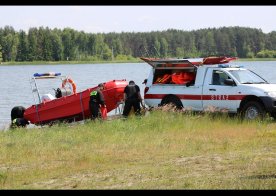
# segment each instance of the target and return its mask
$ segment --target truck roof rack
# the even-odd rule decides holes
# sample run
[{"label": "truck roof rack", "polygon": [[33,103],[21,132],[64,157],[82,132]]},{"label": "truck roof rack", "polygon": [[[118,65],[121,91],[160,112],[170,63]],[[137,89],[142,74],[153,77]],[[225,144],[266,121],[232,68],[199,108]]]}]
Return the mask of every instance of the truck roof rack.
[{"label": "truck roof rack", "polygon": [[228,63],[233,60],[235,60],[238,58],[234,57],[213,57],[186,59],[169,58],[165,59],[157,58],[150,58],[140,57],[140,59],[141,59],[149,64],[153,67],[196,67],[202,65],[208,65],[221,64]]}]

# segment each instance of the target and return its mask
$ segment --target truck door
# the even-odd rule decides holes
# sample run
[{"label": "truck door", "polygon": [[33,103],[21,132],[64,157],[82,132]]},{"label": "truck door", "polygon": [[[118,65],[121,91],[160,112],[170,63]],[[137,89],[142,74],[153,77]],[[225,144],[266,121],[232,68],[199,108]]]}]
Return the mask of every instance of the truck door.
[{"label": "truck door", "polygon": [[208,69],[204,82],[202,98],[203,102],[203,106],[204,110],[213,109],[214,106],[216,108],[215,109],[220,111],[225,110],[229,112],[237,112],[238,105],[240,101],[238,98],[238,88],[236,84],[232,85],[228,85],[224,83],[225,79],[232,79],[227,72],[221,69],[210,69],[212,68]]}]

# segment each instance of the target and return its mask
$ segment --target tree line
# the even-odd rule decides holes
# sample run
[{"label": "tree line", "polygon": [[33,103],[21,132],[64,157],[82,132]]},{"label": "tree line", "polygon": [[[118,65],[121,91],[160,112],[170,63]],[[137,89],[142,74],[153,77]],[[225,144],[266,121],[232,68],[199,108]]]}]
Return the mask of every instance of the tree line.
[{"label": "tree line", "polygon": [[269,33],[263,33],[261,29],[242,27],[233,27],[211,28],[188,31],[169,29],[165,31],[140,32],[104,33],[87,33],[69,28],[59,29],[51,29],[47,27],[31,28],[26,32],[21,29],[18,33],[12,26],[6,26],[0,29],[0,62],[19,61],[56,61],[73,60],[78,61],[111,60],[128,60],[139,57],[158,57],[162,58],[169,57],[176,57],[180,58],[193,57],[220,56],[233,56],[243,58],[263,57],[276,58],[276,30]]}]

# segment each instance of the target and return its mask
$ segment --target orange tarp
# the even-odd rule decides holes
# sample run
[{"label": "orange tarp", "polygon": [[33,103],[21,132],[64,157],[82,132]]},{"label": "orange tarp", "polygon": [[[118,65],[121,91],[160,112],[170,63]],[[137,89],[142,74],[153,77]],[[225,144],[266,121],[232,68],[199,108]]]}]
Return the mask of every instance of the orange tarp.
[{"label": "orange tarp", "polygon": [[165,74],[159,77],[155,80],[154,84],[158,83],[163,84],[171,84],[169,83],[178,84],[186,84],[186,83],[191,81],[195,79],[195,73],[191,72],[178,72],[180,73],[166,74]]},{"label": "orange tarp", "polygon": [[179,72],[181,73],[176,73],[172,74],[172,83],[179,84],[186,84],[186,83],[195,79],[195,74],[192,72]]}]

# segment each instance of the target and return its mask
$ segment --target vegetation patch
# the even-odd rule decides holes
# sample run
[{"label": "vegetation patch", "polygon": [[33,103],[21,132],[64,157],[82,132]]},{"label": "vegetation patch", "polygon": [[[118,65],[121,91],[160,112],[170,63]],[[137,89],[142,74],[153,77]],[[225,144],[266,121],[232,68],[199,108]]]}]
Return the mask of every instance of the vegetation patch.
[{"label": "vegetation patch", "polygon": [[262,121],[241,121],[237,118],[225,115],[195,114],[188,112],[176,112],[168,110],[164,111],[160,110],[154,110],[142,117],[130,116],[127,120],[115,119],[111,121],[92,121],[88,120],[82,124],[61,124],[35,129],[25,129],[21,128],[0,133],[0,183],[1,189],[272,189],[276,189],[276,154],[275,150],[276,134],[276,123],[270,120]]}]

